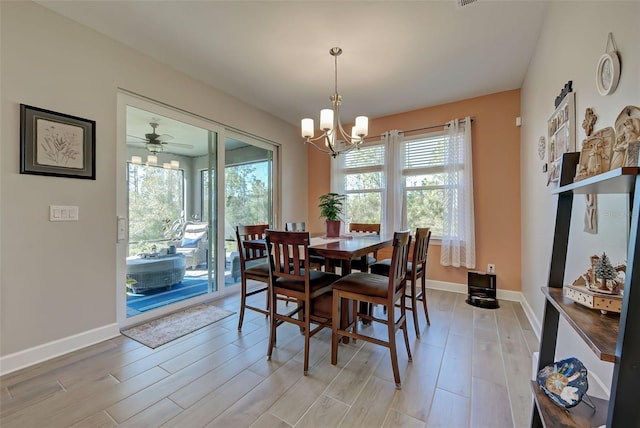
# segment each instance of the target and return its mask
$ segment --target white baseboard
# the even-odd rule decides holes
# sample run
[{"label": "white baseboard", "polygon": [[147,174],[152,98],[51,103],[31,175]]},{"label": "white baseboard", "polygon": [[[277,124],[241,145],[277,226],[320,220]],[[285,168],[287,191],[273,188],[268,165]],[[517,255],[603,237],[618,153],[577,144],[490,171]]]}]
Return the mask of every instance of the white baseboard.
[{"label": "white baseboard", "polygon": [[[439,290],[455,292],[461,294],[468,294],[468,286],[465,284],[454,283],[448,282],[431,280],[427,280],[427,288],[430,288]],[[497,289],[497,298],[499,299],[518,302],[522,302],[522,293],[517,291],[505,290]]]},{"label": "white baseboard", "polygon": [[527,317],[529,321],[538,340],[540,340],[541,334],[541,324],[539,320],[535,314],[533,310],[524,296],[521,292],[521,298],[520,302]]},{"label": "white baseboard", "polygon": [[116,323],[101,327],[51,342],[1,357],[0,358],[0,376],[4,375],[71,352],[97,343],[118,336],[120,332],[119,326]]}]

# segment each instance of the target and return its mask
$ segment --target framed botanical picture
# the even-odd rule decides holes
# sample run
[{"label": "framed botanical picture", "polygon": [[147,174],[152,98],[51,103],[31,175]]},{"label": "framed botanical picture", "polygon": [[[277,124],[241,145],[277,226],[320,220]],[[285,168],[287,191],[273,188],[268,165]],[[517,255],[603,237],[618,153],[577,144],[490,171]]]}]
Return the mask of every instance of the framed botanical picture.
[{"label": "framed botanical picture", "polygon": [[575,92],[569,92],[562,100],[548,120],[548,160],[549,164],[548,173],[548,183],[557,183],[560,177],[560,161],[564,153],[576,151],[575,134]]},{"label": "framed botanical picture", "polygon": [[21,159],[20,174],[29,174],[75,178],[95,180],[95,121],[22,104],[20,108],[21,126],[21,140],[20,153]]}]

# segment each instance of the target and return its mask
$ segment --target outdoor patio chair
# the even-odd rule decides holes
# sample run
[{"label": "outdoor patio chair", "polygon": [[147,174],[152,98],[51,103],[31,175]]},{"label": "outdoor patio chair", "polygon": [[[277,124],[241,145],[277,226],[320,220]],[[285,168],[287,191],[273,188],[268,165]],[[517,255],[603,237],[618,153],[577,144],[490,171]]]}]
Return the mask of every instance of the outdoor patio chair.
[{"label": "outdoor patio chair", "polygon": [[176,253],[185,255],[187,268],[195,269],[200,265],[207,264],[208,244],[208,224],[204,222],[190,222],[185,225],[182,240],[168,243],[176,247]]}]

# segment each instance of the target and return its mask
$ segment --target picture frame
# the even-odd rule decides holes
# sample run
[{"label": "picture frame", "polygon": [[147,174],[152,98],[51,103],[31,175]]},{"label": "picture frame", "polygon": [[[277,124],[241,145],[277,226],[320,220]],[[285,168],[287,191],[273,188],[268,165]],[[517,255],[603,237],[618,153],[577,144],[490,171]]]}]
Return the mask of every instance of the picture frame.
[{"label": "picture frame", "polygon": [[548,119],[548,145],[547,143],[549,169],[548,170],[548,179],[547,184],[553,183],[557,186],[560,176],[559,172],[561,160],[564,153],[572,152],[576,151],[575,113],[575,92],[568,92]]},{"label": "picture frame", "polygon": [[20,174],[27,174],[95,180],[95,121],[23,104],[20,104]]}]

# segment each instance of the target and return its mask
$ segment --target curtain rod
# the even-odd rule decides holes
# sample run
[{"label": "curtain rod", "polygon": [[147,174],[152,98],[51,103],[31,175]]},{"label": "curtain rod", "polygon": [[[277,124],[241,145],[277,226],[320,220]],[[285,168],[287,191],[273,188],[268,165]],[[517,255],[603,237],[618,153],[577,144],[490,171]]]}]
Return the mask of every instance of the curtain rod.
[{"label": "curtain rod", "polygon": [[[400,132],[407,133],[408,133],[420,131],[443,127],[447,125],[447,123],[444,124],[436,125],[425,127],[412,129],[404,131]],[[458,119],[458,123],[464,122],[464,119]],[[476,121],[475,120],[472,116],[471,121],[472,122]]]},{"label": "curtain rod", "polygon": [[[405,131],[400,131],[403,133],[408,133],[426,130],[438,128],[441,128],[447,125],[446,122],[445,124],[435,125],[424,127],[407,130]],[[364,138],[364,141],[370,140],[370,141],[375,139],[379,137],[377,136],[370,136]],[[475,117],[471,117],[471,122],[475,121]],[[458,122],[464,122],[464,119],[458,119]]]}]

